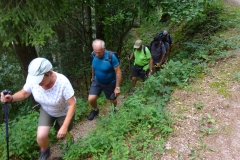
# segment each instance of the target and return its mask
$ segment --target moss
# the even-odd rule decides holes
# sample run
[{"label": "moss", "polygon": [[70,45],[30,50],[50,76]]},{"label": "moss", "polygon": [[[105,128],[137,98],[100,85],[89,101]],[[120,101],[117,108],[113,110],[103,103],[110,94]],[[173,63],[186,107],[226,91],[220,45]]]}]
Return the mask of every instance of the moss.
[{"label": "moss", "polygon": [[167,153],[171,154],[175,154],[177,152],[173,149],[169,149],[168,151],[167,149]]},{"label": "moss", "polygon": [[226,85],[224,81],[216,81],[218,82],[214,82],[210,83],[210,88],[214,88],[217,89],[217,93],[224,96],[224,97],[228,97],[232,95],[230,89],[229,91],[227,87],[226,86]]},{"label": "moss", "polygon": [[217,93],[224,96],[225,97],[231,97],[232,93],[231,95],[231,91],[228,90],[227,87],[223,86],[224,87],[220,87],[217,91]]},{"label": "moss", "polygon": [[218,82],[214,82],[210,83],[210,88],[219,88],[225,86],[225,82],[221,81],[216,81]]}]

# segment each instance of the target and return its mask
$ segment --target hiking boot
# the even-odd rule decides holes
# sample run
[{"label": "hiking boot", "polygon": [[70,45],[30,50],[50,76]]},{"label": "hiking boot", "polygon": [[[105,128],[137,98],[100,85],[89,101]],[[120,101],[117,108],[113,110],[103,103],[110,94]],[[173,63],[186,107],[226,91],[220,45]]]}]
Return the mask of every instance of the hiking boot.
[{"label": "hiking boot", "polygon": [[41,154],[38,160],[47,160],[47,159],[50,155],[50,148],[49,148],[43,152],[41,152]]},{"label": "hiking boot", "polygon": [[99,112],[99,110],[97,110],[97,111],[93,109],[90,114],[89,114],[87,118],[89,119],[87,120],[93,120],[95,116],[97,116]]},{"label": "hiking boot", "polygon": [[113,113],[117,114],[115,113],[117,113],[117,109],[115,108],[114,107]]}]

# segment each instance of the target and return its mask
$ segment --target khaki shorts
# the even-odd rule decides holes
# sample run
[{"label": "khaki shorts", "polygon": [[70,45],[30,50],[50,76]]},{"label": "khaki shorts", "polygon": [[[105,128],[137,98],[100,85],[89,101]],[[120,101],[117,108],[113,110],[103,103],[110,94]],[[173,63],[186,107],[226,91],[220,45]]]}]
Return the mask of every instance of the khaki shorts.
[{"label": "khaki shorts", "polygon": [[[38,126],[54,126],[54,128],[57,132],[59,130],[62,125],[64,121],[66,116],[58,117],[53,117],[48,114],[41,106],[40,109],[40,113],[39,117]],[[73,124],[74,116],[73,116],[70,123],[68,127],[68,131],[70,131],[72,128]]]}]

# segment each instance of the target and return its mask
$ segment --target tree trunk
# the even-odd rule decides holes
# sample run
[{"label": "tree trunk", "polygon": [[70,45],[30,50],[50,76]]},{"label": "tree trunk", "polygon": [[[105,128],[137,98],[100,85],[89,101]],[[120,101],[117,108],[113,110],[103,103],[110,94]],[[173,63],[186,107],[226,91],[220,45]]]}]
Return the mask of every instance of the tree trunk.
[{"label": "tree trunk", "polygon": [[57,67],[59,72],[63,73],[65,68],[64,69],[64,65],[63,67],[62,64],[61,54],[65,54],[67,49],[66,46],[65,41],[66,43],[66,38],[64,28],[61,27],[61,24],[59,24],[59,25],[55,27],[55,29],[58,39],[59,45],[60,43],[59,48],[59,52],[55,54],[55,61],[56,61],[58,65]]},{"label": "tree trunk", "polygon": [[36,50],[34,46],[26,46],[26,45],[21,43],[21,40],[19,36],[17,36],[16,39],[18,43],[16,45],[15,43],[15,48],[17,56],[19,60],[19,62],[21,66],[24,77],[27,77],[28,71],[28,66],[29,64],[33,59],[38,57]]},{"label": "tree trunk", "polygon": [[[99,5],[95,5],[95,15],[98,15],[94,17],[96,18],[96,37],[97,39],[101,39],[105,41],[104,32],[103,34],[104,28],[104,27],[103,23],[102,23],[104,19],[103,15],[103,11],[102,9],[97,6]],[[95,4],[103,4],[104,2],[104,0],[95,0]]]}]

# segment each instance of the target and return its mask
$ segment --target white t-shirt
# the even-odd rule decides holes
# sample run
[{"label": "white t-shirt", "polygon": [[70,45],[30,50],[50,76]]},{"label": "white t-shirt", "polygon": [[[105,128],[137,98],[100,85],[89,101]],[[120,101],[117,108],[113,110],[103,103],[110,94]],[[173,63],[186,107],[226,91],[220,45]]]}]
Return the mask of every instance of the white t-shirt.
[{"label": "white t-shirt", "polygon": [[57,76],[56,81],[52,88],[46,90],[41,87],[42,86],[36,85],[29,85],[25,84],[23,88],[26,91],[32,93],[35,100],[35,101],[39,103],[46,112],[50,115],[54,117],[58,117],[65,116],[67,113],[69,107],[67,101],[70,98],[74,95],[74,91],[70,82],[64,75],[54,72],[56,75]]}]

